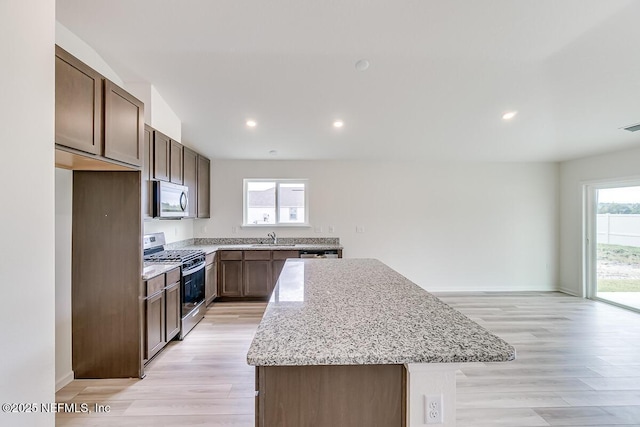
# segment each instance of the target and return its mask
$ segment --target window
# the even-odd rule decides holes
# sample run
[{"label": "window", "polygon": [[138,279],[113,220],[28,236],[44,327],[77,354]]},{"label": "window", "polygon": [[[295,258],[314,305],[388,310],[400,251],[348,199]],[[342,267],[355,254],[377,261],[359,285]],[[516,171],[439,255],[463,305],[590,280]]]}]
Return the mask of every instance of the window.
[{"label": "window", "polygon": [[308,196],[307,187],[308,183],[306,179],[244,179],[244,218],[243,225],[248,226],[308,226]]}]

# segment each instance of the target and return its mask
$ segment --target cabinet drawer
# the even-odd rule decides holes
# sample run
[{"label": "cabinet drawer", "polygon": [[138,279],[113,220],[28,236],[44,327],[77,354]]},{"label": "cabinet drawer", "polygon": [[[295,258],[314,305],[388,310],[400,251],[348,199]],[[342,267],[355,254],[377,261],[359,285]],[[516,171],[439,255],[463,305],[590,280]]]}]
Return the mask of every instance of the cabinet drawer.
[{"label": "cabinet drawer", "polygon": [[207,254],[206,257],[206,265],[210,265],[211,264],[215,261],[215,257],[216,253],[214,251],[213,253]]},{"label": "cabinet drawer", "polygon": [[220,254],[220,259],[223,260],[242,260],[242,251],[222,251]]},{"label": "cabinet drawer", "polygon": [[276,250],[278,251],[273,251],[273,259],[276,260],[281,260],[291,258],[299,258],[299,251],[281,250]]},{"label": "cabinet drawer", "polygon": [[167,286],[168,286],[180,281],[180,268],[176,268],[166,273],[166,282]]},{"label": "cabinet drawer", "polygon": [[273,251],[265,250],[256,250],[254,251],[244,251],[244,259],[247,260],[270,260],[271,258],[271,252]]},{"label": "cabinet drawer", "polygon": [[165,284],[165,274],[160,275],[148,280],[146,284],[146,296],[150,296],[153,295],[164,288]]}]

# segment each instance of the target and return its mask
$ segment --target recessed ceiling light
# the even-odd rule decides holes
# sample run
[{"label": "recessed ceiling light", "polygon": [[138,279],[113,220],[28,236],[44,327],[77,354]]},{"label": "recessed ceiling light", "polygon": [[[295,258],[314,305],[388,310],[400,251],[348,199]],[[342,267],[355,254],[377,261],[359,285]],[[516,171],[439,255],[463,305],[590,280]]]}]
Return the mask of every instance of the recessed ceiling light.
[{"label": "recessed ceiling light", "polygon": [[365,59],[361,59],[357,61],[355,65],[356,70],[361,71],[365,71],[369,68],[370,64],[371,63],[367,60]]},{"label": "recessed ceiling light", "polygon": [[511,111],[503,114],[502,118],[505,120],[509,120],[513,118],[517,115],[517,111]]},{"label": "recessed ceiling light", "polygon": [[246,124],[247,126],[252,128],[257,126],[257,122],[255,120],[249,119],[246,122]]},{"label": "recessed ceiling light", "polygon": [[333,126],[336,128],[342,128],[344,126],[344,122],[341,120],[336,120],[333,122]]}]

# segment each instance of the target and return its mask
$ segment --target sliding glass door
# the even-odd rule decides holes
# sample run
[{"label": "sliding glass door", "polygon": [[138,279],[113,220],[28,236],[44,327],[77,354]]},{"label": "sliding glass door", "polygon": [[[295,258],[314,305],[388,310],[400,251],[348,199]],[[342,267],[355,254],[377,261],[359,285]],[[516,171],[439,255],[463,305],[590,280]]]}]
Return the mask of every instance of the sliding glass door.
[{"label": "sliding glass door", "polygon": [[592,240],[595,236],[595,247],[591,246],[590,256],[586,257],[590,260],[591,279],[588,284],[590,288],[588,293],[590,297],[640,310],[640,185],[635,186],[597,187],[592,187],[587,207],[591,210]]}]

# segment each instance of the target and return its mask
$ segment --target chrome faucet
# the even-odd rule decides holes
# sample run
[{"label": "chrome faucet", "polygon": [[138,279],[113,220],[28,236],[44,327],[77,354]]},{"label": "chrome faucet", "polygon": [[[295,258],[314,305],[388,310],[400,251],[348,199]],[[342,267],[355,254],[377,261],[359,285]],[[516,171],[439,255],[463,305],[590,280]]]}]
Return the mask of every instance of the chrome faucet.
[{"label": "chrome faucet", "polygon": [[272,233],[268,233],[268,237],[272,239],[272,240],[271,244],[275,245],[277,244],[277,240],[276,233],[274,232],[270,232]]}]

